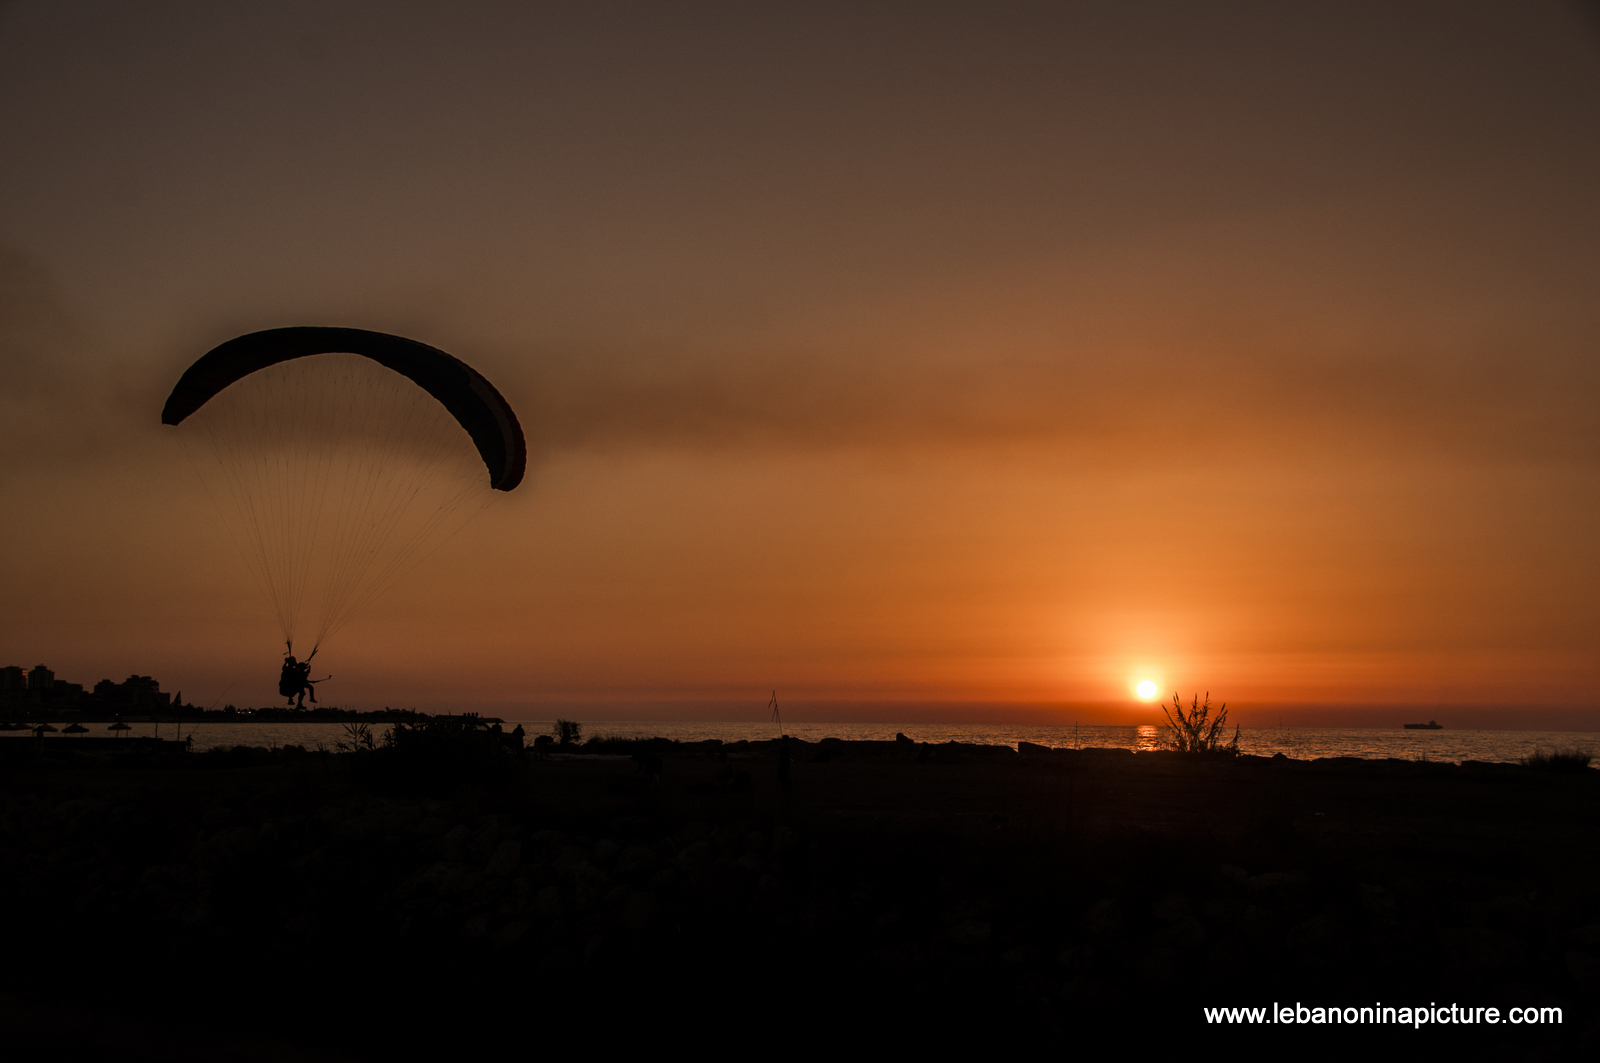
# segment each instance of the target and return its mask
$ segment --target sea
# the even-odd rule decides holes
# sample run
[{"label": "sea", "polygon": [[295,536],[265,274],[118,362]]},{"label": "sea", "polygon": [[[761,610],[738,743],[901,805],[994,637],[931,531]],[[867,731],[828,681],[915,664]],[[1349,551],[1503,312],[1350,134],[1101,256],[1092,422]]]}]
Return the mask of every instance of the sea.
[{"label": "sea", "polygon": [[[1576,749],[1600,756],[1600,732],[1485,730],[1437,730],[1302,728],[1240,728],[1240,751],[1265,757],[1280,753],[1295,759],[1350,757],[1460,763],[1465,760],[1513,763],[1534,753]],[[788,734],[812,743],[829,736],[845,740],[892,740],[901,732],[917,742],[959,742],[1016,747],[1020,741],[1061,748],[1125,748],[1137,751],[1165,749],[1163,730],[1160,726],[1048,726],[993,724],[931,725],[805,722],[784,725]],[[159,724],[140,722],[123,735],[192,738],[195,751],[242,746],[280,747],[295,744],[310,749],[334,750],[351,740],[346,723],[251,722]],[[583,737],[665,738],[682,742],[760,740],[778,737],[778,727],[771,723],[616,721],[583,721]],[[505,720],[507,731],[520,722],[530,737],[553,732],[553,720]],[[383,723],[369,725],[375,740],[380,740],[390,725]],[[92,724],[89,734],[107,735],[106,724]],[[29,732],[8,732],[0,738],[29,738]]]}]

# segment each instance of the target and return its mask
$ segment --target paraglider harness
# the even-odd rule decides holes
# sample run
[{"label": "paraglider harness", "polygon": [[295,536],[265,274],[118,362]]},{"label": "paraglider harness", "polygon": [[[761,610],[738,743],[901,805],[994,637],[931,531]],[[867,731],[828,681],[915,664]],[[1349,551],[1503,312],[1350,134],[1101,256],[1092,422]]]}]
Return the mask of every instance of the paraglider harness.
[{"label": "paraglider harness", "polygon": [[299,698],[300,703],[297,707],[304,708],[304,694],[310,692],[312,703],[316,702],[314,685],[332,678],[331,675],[319,680],[313,680],[309,678],[311,660],[315,657],[318,648],[314,648],[310,656],[303,662],[297,662],[292,654],[292,641],[286,643],[287,649],[279,680],[279,693],[292,704]]}]

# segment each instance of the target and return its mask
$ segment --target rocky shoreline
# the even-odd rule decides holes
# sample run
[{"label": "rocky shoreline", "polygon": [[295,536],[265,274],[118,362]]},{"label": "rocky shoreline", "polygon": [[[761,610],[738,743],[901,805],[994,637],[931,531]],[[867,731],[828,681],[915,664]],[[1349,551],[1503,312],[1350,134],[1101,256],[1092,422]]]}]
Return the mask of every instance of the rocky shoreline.
[{"label": "rocky shoreline", "polygon": [[[1431,1029],[1427,1043],[1505,1041],[1525,1059],[1596,1041],[1600,989],[1600,773],[1560,775],[1507,765],[1262,758],[880,742],[794,742],[789,792],[778,786],[776,742],[679,744],[657,740],[593,748],[596,759],[544,760],[502,753],[458,785],[381,772],[380,754],[256,750],[7,764],[0,776],[0,910],[10,913],[14,956],[0,1002],[23,1044],[150,1045],[151,1058],[215,1058],[219,1049],[323,1053],[315,1058],[375,1058],[402,1044],[461,1045],[505,1022],[644,1031],[710,1011],[719,1036],[808,1038],[858,1028],[895,1042],[1015,1036],[1092,1040],[1132,1033],[1145,1042],[1295,1043],[1293,1027],[1211,1027],[1202,1006],[1391,1001],[1562,1007],[1561,1026]],[[1374,1044],[1401,1036],[1392,1027],[1318,1031]],[[186,1025],[158,1019],[182,1000]],[[78,1022],[56,1023],[68,1001]]]}]

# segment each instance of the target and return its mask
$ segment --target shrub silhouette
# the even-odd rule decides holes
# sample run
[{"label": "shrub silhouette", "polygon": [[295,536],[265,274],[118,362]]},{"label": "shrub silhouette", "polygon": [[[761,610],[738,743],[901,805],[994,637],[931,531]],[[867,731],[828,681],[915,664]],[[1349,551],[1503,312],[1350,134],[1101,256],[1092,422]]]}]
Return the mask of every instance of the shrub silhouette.
[{"label": "shrub silhouette", "polygon": [[335,742],[335,748],[340,752],[367,752],[375,750],[375,742],[370,724],[364,723],[343,723],[344,738]]},{"label": "shrub silhouette", "polygon": [[553,733],[561,747],[577,745],[581,739],[582,728],[580,723],[568,720],[559,719],[555,722]]},{"label": "shrub silhouette", "polygon": [[1591,762],[1591,754],[1575,747],[1555,750],[1547,753],[1537,748],[1533,754],[1520,760],[1523,766],[1545,771],[1561,773],[1587,771]]},{"label": "shrub silhouette", "polygon": [[507,781],[515,773],[515,759],[502,736],[458,718],[426,719],[393,724],[376,750],[346,760],[356,780],[371,789],[402,794],[446,795],[467,784],[494,787]]},{"label": "shrub silhouette", "polygon": [[1192,753],[1221,753],[1235,756],[1238,752],[1238,728],[1237,724],[1231,740],[1223,742],[1223,732],[1227,717],[1226,704],[1220,706],[1213,720],[1208,691],[1202,704],[1199,695],[1194,696],[1190,709],[1186,712],[1177,693],[1173,693],[1172,708],[1162,707],[1166,720],[1168,744],[1177,751]]}]

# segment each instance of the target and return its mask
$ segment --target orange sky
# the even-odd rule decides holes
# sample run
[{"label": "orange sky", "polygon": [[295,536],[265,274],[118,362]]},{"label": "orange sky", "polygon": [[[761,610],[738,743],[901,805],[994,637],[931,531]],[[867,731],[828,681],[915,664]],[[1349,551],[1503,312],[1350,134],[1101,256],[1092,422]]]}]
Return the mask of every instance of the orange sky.
[{"label": "orange sky", "polygon": [[47,663],[74,682],[148,672],[192,701],[268,702],[278,629],[159,418],[161,401],[183,367],[217,342],[260,327],[327,323],[401,332],[477,366],[519,410],[533,450],[529,480],[349,626],[324,650],[337,702],[536,712],[575,705],[590,718],[756,716],[772,687],[811,718],[1144,719],[1128,688],[1138,676],[1229,701],[1244,719],[1363,723],[1422,712],[1488,723],[1600,727],[1598,364],[1600,47],[1580,8],[1558,5],[1127,6],[1083,13],[1057,5],[529,8],[518,5],[12,5],[0,9],[0,361],[11,383],[0,396],[2,663]]}]

